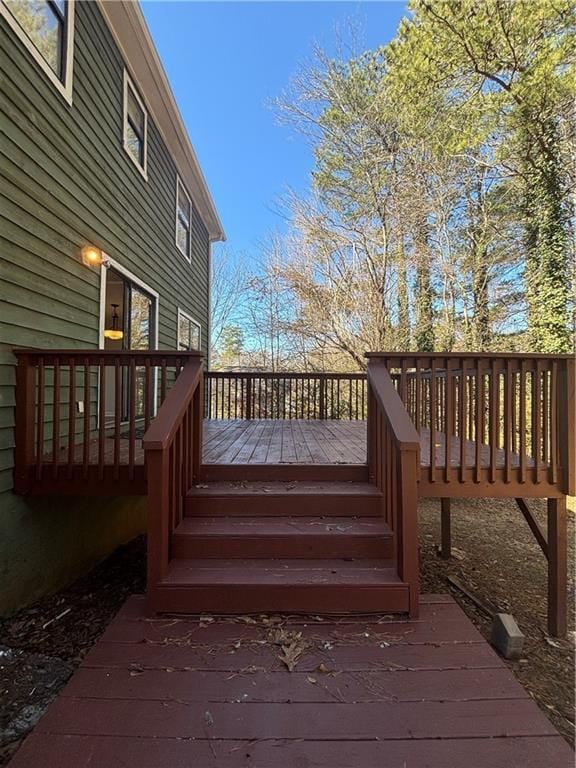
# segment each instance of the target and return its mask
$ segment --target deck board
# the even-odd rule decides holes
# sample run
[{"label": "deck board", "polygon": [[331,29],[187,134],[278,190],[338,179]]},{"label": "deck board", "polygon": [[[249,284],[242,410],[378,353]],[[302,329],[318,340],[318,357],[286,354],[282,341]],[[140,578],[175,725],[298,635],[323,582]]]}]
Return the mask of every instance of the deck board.
[{"label": "deck board", "polygon": [[[203,459],[207,464],[362,464],[366,462],[366,443],[367,427],[365,421],[309,420],[204,420]],[[463,453],[460,439],[452,436],[450,448],[450,468],[459,468],[464,453],[466,468],[475,466],[477,447],[474,441],[465,441]],[[435,467],[440,470],[444,468],[446,460],[445,435],[435,431]],[[423,429],[420,434],[421,442],[421,467],[430,467],[430,431]],[[106,437],[104,444],[104,465],[112,465],[114,458],[114,438]],[[491,446],[483,443],[479,448],[481,467],[490,467]],[[128,464],[129,441],[123,437],[120,441],[120,464]],[[145,463],[141,439],[136,439],[134,458],[136,466]],[[98,464],[98,440],[90,442],[89,465]],[[505,468],[505,451],[498,447],[495,452],[496,468]],[[510,468],[519,468],[520,454],[510,452]],[[82,464],[82,445],[75,448],[75,463]],[[534,460],[527,455],[526,468],[534,468]],[[52,458],[49,453],[44,456],[44,464],[51,464]],[[540,464],[541,470],[548,466],[544,463]],[[61,457],[60,464],[67,464]]]},{"label": "deck board", "polygon": [[201,619],[191,616],[148,619],[141,595],[129,599],[11,762],[9,768],[195,768],[283,767],[380,768],[403,766],[410,768],[501,768],[512,766],[568,768],[573,765],[573,753],[538,707],[449,596],[423,596],[421,617],[413,622],[395,617],[283,618],[284,630],[300,632],[309,646],[291,674],[278,659],[279,647],[272,642],[274,623],[258,618],[248,623],[240,617]]}]

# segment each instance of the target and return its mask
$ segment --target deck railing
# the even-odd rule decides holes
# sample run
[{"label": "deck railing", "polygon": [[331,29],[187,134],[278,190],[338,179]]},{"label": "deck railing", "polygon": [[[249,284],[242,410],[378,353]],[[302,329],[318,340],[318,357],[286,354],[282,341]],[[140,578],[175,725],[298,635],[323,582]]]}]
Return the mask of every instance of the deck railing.
[{"label": "deck railing", "polygon": [[397,390],[422,438],[422,461],[428,483],[501,483],[518,485],[519,493],[525,484],[558,486],[563,493],[574,494],[576,482],[575,429],[573,406],[574,400],[574,360],[569,356],[502,354],[400,354],[369,355],[370,361],[382,360],[393,377]]},{"label": "deck railing", "polygon": [[368,459],[369,477],[382,492],[383,517],[395,534],[397,567],[401,579],[410,586],[410,615],[416,616],[418,601],[417,511],[417,482],[420,470],[419,457],[419,436],[402,403],[386,366],[378,361],[371,361],[368,367]]},{"label": "deck railing", "polygon": [[199,357],[198,353],[161,351],[53,350],[15,350],[17,359],[15,491],[22,494],[38,492],[82,493],[101,492],[106,485],[110,493],[145,492],[144,454],[141,448],[141,439],[186,362]]},{"label": "deck railing", "polygon": [[218,372],[213,371],[205,373],[205,416],[211,419],[324,419],[365,420],[367,411],[366,378],[365,373],[304,373]]},{"label": "deck railing", "polygon": [[153,588],[167,575],[170,559],[170,536],[182,519],[184,500],[187,493],[199,480],[202,452],[203,392],[202,361],[197,358],[187,362],[160,408],[158,414],[144,436],[143,447],[145,451],[148,482],[148,591],[153,601]]}]

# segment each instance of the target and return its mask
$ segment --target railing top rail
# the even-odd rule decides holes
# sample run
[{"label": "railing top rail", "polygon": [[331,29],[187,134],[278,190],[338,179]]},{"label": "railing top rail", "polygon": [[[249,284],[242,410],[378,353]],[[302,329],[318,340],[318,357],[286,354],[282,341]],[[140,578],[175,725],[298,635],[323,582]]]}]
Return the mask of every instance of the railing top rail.
[{"label": "railing top rail", "polygon": [[385,366],[379,365],[377,361],[368,367],[368,378],[372,386],[372,390],[381,407],[385,412],[396,441],[400,450],[420,450],[420,438],[415,426],[410,418]]},{"label": "railing top rail", "polygon": [[13,350],[13,354],[18,358],[29,358],[33,361],[38,359],[77,358],[83,360],[87,358],[92,359],[104,359],[127,358],[162,360],[163,359],[187,359],[198,360],[203,358],[203,353],[195,351],[160,350],[119,350],[93,349],[60,349],[26,348]]},{"label": "railing top rail", "polygon": [[272,379],[276,378],[309,379],[331,378],[335,379],[348,380],[363,379],[367,374],[362,371],[354,373],[348,372],[344,373],[332,372],[296,372],[282,371],[278,372],[262,371],[211,371],[206,371],[206,375],[215,378],[265,378]]},{"label": "railing top rail", "polygon": [[499,359],[554,360],[569,360],[575,357],[571,354],[551,354],[537,353],[475,352],[368,352],[364,354],[368,360],[413,358],[416,359],[441,359],[448,358],[472,360],[475,359],[490,359],[494,358]]},{"label": "railing top rail", "polygon": [[186,363],[173,386],[167,395],[160,408],[156,417],[144,435],[142,443],[144,449],[164,449],[169,445],[175,434],[192,397],[202,377],[202,361],[197,358]]}]

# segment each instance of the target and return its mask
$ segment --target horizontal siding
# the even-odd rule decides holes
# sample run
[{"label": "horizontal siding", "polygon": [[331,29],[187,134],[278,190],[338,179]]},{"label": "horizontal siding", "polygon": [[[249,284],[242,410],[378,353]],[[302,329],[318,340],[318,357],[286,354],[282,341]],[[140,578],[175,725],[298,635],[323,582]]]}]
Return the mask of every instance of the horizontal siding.
[{"label": "horizontal siding", "polygon": [[0,490],[10,489],[14,441],[14,374],[12,348],[21,346],[93,348],[98,344],[100,273],[81,264],[78,251],[87,242],[95,244],[159,293],[158,343],[161,348],[176,348],[178,307],[201,322],[204,352],[207,346],[208,314],[209,247],[207,230],[194,206],[192,228],[192,265],[183,258],[176,246],[174,230],[177,169],[152,119],[148,117],[148,182],[143,179],[122,147],[123,60],[95,3],[76,3],[73,106],[66,104],[4,21],[0,17],[0,54],[13,65],[3,70],[0,81],[0,118],[3,126],[0,147],[0,212],[3,238],[0,242],[0,277],[3,283],[0,340]]}]

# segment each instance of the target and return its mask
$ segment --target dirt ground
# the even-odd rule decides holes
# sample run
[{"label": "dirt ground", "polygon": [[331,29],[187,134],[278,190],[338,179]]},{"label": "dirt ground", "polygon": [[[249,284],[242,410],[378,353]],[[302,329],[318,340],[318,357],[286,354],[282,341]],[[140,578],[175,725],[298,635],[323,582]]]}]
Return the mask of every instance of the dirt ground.
[{"label": "dirt ground", "polygon": [[[452,502],[453,558],[447,562],[438,556],[436,548],[439,538],[439,501],[423,500],[420,505],[421,574],[423,592],[451,592],[486,638],[490,635],[491,620],[469,599],[448,584],[447,576],[453,577],[481,601],[513,614],[526,637],[524,654],[520,660],[507,663],[563,736],[572,744],[574,737],[574,624],[571,610],[569,633],[565,640],[550,639],[546,632],[546,575],[545,560],[513,500],[482,500]],[[39,602],[0,622],[0,647],[6,648],[3,659],[0,651],[0,686],[2,693],[0,722],[0,766],[6,765],[24,737],[10,741],[16,710],[33,711],[32,716],[17,723],[23,733],[33,725],[38,715],[64,684],[66,679],[100,635],[128,595],[145,591],[145,541],[140,537],[117,551],[88,574],[66,589]],[[574,515],[570,514],[569,540],[570,552],[570,605],[574,600]],[[540,502],[531,502],[536,516],[544,528],[546,507]],[[14,678],[21,678],[21,669],[14,673],[16,663],[23,664],[26,685],[17,685]]]}]

